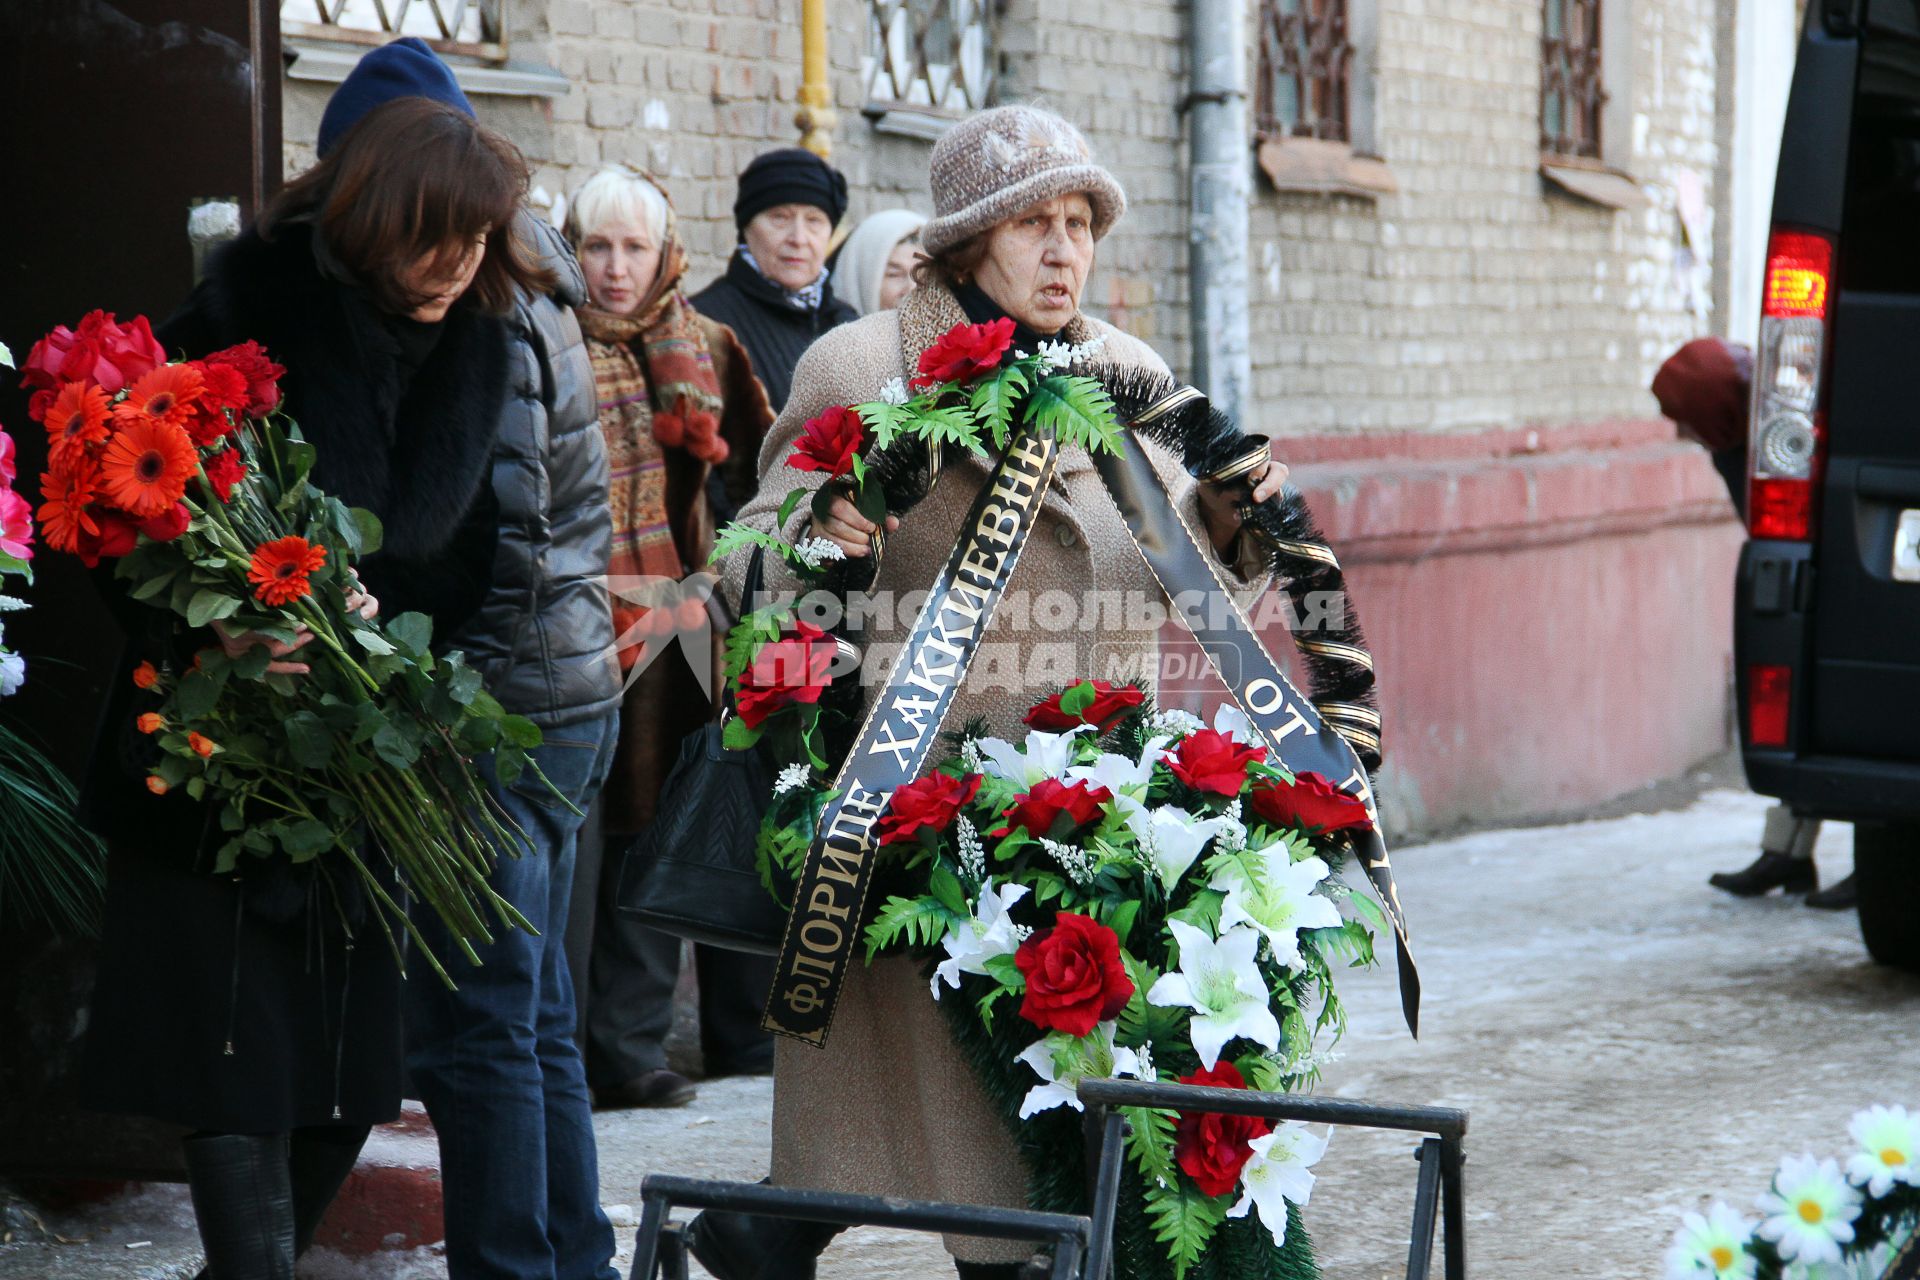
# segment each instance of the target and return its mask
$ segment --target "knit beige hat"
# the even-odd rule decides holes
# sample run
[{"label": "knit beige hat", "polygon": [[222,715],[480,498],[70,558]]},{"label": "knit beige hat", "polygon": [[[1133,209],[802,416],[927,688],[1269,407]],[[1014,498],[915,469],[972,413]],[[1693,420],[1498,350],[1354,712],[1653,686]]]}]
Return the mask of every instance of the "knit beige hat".
[{"label": "knit beige hat", "polygon": [[936,217],[921,230],[921,243],[929,253],[939,253],[1034,204],[1074,192],[1086,193],[1092,206],[1094,238],[1099,239],[1126,213],[1126,197],[1115,177],[1094,161],[1085,138],[1073,125],[1053,113],[1037,107],[1018,105],[988,110],[961,121],[940,138],[931,155],[930,182]]}]

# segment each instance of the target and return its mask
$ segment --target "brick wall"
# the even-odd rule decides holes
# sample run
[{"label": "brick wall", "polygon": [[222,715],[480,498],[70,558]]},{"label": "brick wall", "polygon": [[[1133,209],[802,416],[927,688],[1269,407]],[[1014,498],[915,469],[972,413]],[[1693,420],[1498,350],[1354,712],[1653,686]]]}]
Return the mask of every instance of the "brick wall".
[{"label": "brick wall", "polygon": [[[1352,0],[1378,4],[1374,139],[1401,189],[1377,200],[1283,194],[1257,179],[1250,233],[1257,426],[1282,434],[1376,430],[1458,430],[1652,415],[1645,387],[1661,356],[1711,323],[1695,311],[1674,267],[1681,236],[1674,186],[1683,170],[1697,175],[1712,208],[1728,98],[1719,84],[1724,18],[1708,0],[1611,0],[1609,17],[1633,24],[1631,67],[1608,69],[1632,100],[1618,160],[1645,186],[1651,207],[1620,213],[1557,192],[1537,174],[1540,0]],[[732,176],[760,149],[790,143],[799,64],[799,0],[508,0],[513,57],[559,69],[574,91],[550,100],[479,98],[482,115],[522,145],[547,190],[571,190],[608,160],[646,164],[669,180],[700,283],[718,270],[731,246]],[[1128,189],[1130,217],[1102,247],[1088,306],[1154,343],[1177,368],[1187,365],[1184,127],[1184,2],[1152,0],[1097,6],[1064,0],[1011,0],[1002,23],[1001,100],[1036,99],[1075,119]],[[897,204],[929,209],[924,174],[930,143],[881,134],[861,114],[865,8],[852,0],[831,0],[837,157],[853,185],[853,216]],[[326,87],[290,83],[286,111],[289,170],[306,165]],[[1704,273],[1697,292],[1712,300],[1720,292]]]}]

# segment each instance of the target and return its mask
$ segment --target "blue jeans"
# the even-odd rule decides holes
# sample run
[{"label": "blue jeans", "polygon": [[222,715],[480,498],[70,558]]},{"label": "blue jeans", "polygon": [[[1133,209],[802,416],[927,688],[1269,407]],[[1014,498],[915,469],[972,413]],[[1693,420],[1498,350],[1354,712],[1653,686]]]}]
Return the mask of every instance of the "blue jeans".
[{"label": "blue jeans", "polygon": [[[476,948],[483,962],[477,969],[460,956],[431,910],[415,905],[415,920],[459,988],[453,992],[417,961],[407,983],[408,1068],[438,1134],[441,1156],[448,1270],[451,1280],[615,1280],[613,1230],[601,1209],[590,1100],[575,1039],[576,1007],[563,943],[581,817],[569,811],[528,772],[509,786],[489,776],[489,789],[527,834],[533,851],[499,861],[493,885],[540,933],[495,929],[495,942]],[[612,717],[550,731],[534,757],[554,788],[584,812],[610,769],[618,721]]]}]

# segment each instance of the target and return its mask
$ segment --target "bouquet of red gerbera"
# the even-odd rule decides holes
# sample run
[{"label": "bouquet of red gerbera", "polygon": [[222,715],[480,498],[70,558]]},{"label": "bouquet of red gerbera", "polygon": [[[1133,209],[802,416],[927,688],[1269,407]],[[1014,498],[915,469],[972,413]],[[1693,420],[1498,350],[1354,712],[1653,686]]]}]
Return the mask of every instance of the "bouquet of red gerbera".
[{"label": "bouquet of red gerbera", "polygon": [[[161,795],[178,788],[217,805],[223,841],[215,870],[230,870],[240,857],[285,855],[300,863],[328,854],[358,876],[387,919],[413,927],[372,861],[385,857],[402,887],[432,907],[477,964],[470,941],[489,939],[489,911],[508,927],[531,927],[487,882],[493,859],[524,841],[473,771],[471,757],[491,751],[502,779],[518,777],[541,733],[528,719],[507,714],[459,652],[432,654],[430,620],[416,612],[374,622],[347,606],[354,560],[378,550],[382,528],[372,513],[348,507],[307,480],[317,453],[278,409],[280,368],[252,341],[195,361],[169,363],[142,316],[125,325],[96,311],[71,330],[61,326],[35,346],[23,370],[33,414],[50,437],[39,518],[46,544],[92,565],[111,558],[134,598],[177,613],[194,629],[215,623],[291,645],[303,630],[313,638],[298,654],[310,675],[277,674],[264,644],[235,659],[219,647],[203,648],[179,669],[141,664],[132,679],[156,700],[136,723],[160,748],[146,786]],[[430,950],[420,948],[442,978],[451,981]]]}]

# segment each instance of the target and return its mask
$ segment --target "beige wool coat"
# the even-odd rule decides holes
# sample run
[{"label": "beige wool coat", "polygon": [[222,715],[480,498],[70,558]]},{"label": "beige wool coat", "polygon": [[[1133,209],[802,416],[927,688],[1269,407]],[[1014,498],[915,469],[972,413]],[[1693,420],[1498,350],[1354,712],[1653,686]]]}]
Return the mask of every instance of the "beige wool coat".
[{"label": "beige wool coat", "polygon": [[[852,966],[824,1049],[783,1040],[777,1045],[771,1178],[778,1185],[1014,1207],[1025,1205],[1025,1175],[1012,1138],[957,1052],[917,961],[895,958]],[[982,716],[995,736],[1023,741],[1022,716],[1033,703],[1084,677],[1108,678],[1107,658],[1154,648],[1158,626],[1122,627],[1089,592],[1164,600],[1086,452],[1063,450],[1038,520],[945,725],[949,730]],[[923,350],[966,317],[949,291],[924,285],[897,309],[830,330],[811,346],[796,367],[791,396],[760,451],[760,488],[739,519],[771,530],[783,499],[794,487],[816,487],[821,476],[788,468],[784,463],[806,422],[832,406],[874,401],[889,379],[910,377]],[[968,458],[949,462],[930,493],[889,536],[873,592],[897,601],[863,629],[863,678],[871,688],[883,679],[914,617],[896,604],[902,595],[929,587],[957,542],[963,521],[988,472],[985,463]],[[1078,316],[1061,335],[1070,342],[1105,337],[1097,362],[1168,370],[1147,345],[1098,320]],[[1186,522],[1204,538],[1195,483],[1165,451],[1146,446]],[[948,1237],[948,1249],[967,1262],[1008,1262],[1025,1258],[1031,1248],[978,1238]],[[1228,570],[1243,604],[1265,587],[1252,554]],[[799,584],[773,556],[763,569],[768,591],[795,590]],[[742,552],[725,566],[730,598],[738,602],[750,553]],[[784,533],[796,537],[810,518],[802,501]]]}]

